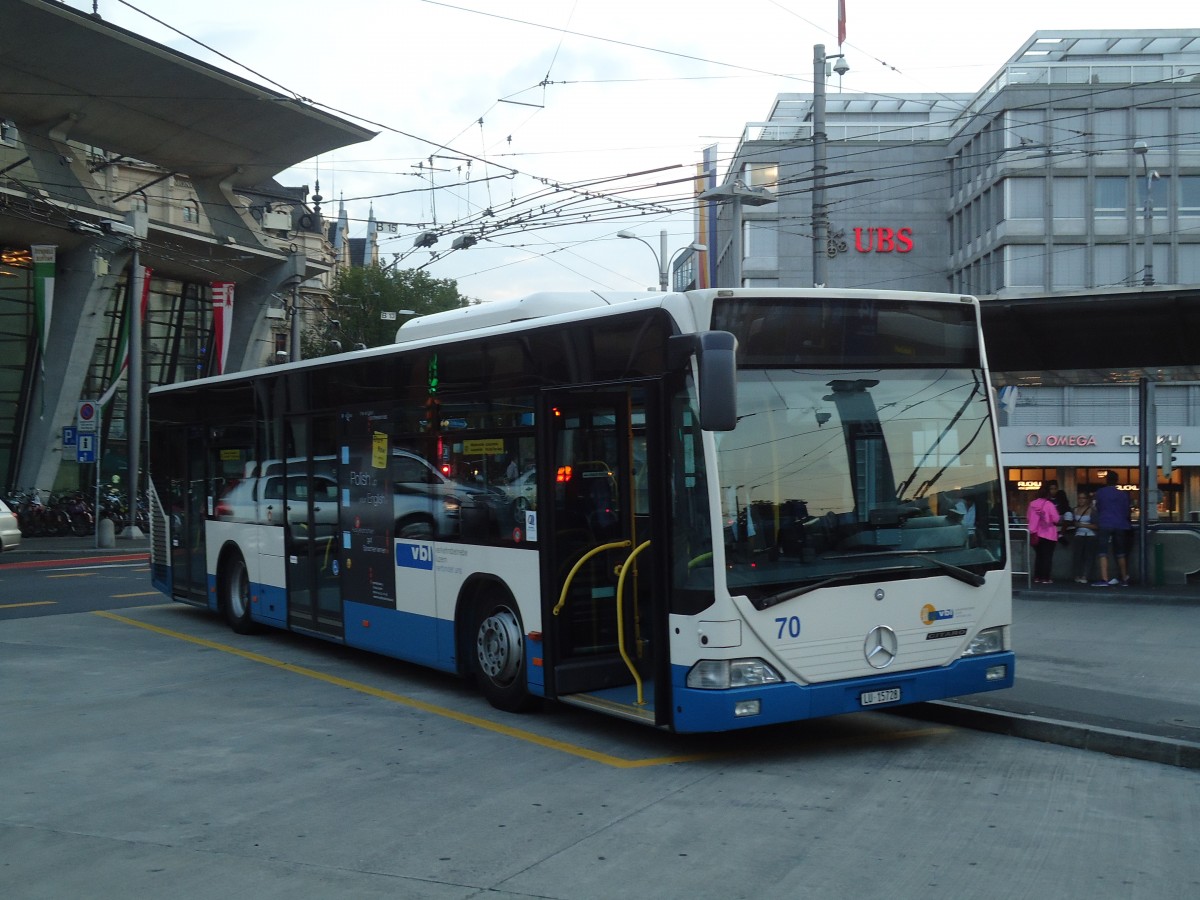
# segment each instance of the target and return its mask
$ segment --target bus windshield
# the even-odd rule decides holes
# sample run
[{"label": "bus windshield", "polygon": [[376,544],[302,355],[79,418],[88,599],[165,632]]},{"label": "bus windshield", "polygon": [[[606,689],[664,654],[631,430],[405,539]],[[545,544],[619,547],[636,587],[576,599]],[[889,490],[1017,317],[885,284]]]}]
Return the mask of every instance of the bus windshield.
[{"label": "bus windshield", "polygon": [[[1004,566],[1003,506],[985,374],[978,365],[978,340],[965,340],[964,308],[941,304],[956,322],[930,321],[924,308],[911,315],[896,307],[887,311],[895,320],[886,337],[875,309],[820,319],[824,328],[812,330],[814,355],[845,366],[805,367],[793,364],[805,355],[801,317],[771,325],[773,343],[790,334],[793,350],[776,349],[757,359],[753,337],[739,350],[738,421],[734,431],[715,435],[728,588],[764,608],[825,584],[947,574],[973,585],[983,584],[982,572]],[[782,309],[762,305],[742,312],[742,331],[754,324],[756,311],[783,320]],[[931,328],[918,328],[922,320],[954,334],[954,340],[931,344]],[[924,342],[920,353],[908,353],[900,335],[911,331]],[[854,340],[853,330],[868,322],[869,340]]]}]

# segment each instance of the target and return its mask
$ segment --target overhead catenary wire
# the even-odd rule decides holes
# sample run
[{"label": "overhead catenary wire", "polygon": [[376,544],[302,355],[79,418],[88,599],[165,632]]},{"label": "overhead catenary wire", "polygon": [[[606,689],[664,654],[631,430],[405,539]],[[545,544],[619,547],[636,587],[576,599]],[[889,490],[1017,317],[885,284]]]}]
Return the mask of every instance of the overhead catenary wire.
[{"label": "overhead catenary wire", "polygon": [[[507,177],[512,187],[512,202],[515,207],[520,201],[534,204],[520,215],[515,215],[506,220],[522,231],[543,227],[554,227],[556,223],[564,223],[564,215],[570,217],[570,221],[582,220],[587,222],[610,221],[622,221],[629,210],[618,208],[605,210],[602,205],[585,211],[582,207],[594,198],[584,197],[580,203],[569,206],[561,203],[547,203],[544,210],[535,190],[518,196],[518,179],[526,177],[536,179],[537,175],[524,171],[525,167],[508,169],[503,175],[487,175],[487,169],[496,163],[486,161],[486,154],[480,154],[484,159],[484,177],[489,187],[489,199],[488,208],[492,206],[490,195],[491,179],[497,177]],[[637,208],[640,214],[652,213],[659,215],[675,214],[691,208],[695,202],[690,191],[682,191],[669,197],[654,198],[661,206],[655,210],[642,206]],[[558,32],[560,38],[558,46],[561,47],[563,38],[569,34],[597,40],[607,40],[613,43],[626,45],[635,48],[657,53],[664,52],[671,56],[670,51],[662,51],[658,48],[590,35],[580,31],[573,31],[568,28],[562,28],[534,23],[506,16],[500,17],[528,26],[542,28]],[[894,190],[894,185],[906,176],[900,173],[889,175],[881,173],[872,174],[871,167],[861,166],[864,177],[872,177],[879,183],[875,193],[887,190]],[[476,228],[479,206],[468,202],[465,207],[477,212],[461,217],[453,223],[444,223],[447,229],[458,226],[459,222]],[[449,3],[437,3],[430,0],[431,4],[465,13],[484,15],[490,14],[462,8]],[[743,66],[745,71],[760,75],[767,75],[771,77],[786,77],[778,73],[769,73]],[[613,203],[618,198],[624,199],[624,193],[618,185],[609,198]],[[851,201],[831,198],[831,203],[839,203],[843,204],[840,208],[847,210],[852,209]],[[720,65],[724,64],[698,57],[690,57],[686,54],[676,54],[683,57],[692,58],[711,64]],[[449,184],[447,185],[435,185],[437,190],[455,190],[457,185]],[[284,90],[305,102],[312,103],[295,92],[279,86]],[[558,50],[547,71],[547,77],[543,80],[548,81]],[[862,204],[871,192],[864,192],[858,196],[864,198],[856,202]],[[137,7],[125,0],[119,0],[127,7],[137,10]],[[339,110],[333,110],[353,118],[357,117]],[[805,78],[795,76],[797,80],[808,82]],[[912,181],[911,169],[908,175],[908,183]],[[208,46],[198,41],[195,42],[211,50]],[[419,140],[424,140],[413,135],[409,136]],[[430,189],[432,193],[435,186],[431,184]],[[790,12],[778,4],[783,11]],[[726,155],[725,160],[733,157]],[[643,194],[639,199],[646,199]],[[171,29],[181,34],[177,29]]]}]

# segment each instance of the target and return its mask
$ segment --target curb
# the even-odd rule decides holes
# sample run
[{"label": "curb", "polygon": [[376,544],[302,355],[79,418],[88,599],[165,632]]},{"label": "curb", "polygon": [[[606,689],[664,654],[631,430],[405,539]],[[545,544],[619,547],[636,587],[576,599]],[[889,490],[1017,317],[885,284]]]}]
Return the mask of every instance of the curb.
[{"label": "curb", "polygon": [[1011,736],[1117,756],[1191,769],[1200,769],[1200,743],[1179,740],[999,710],[986,709],[949,701],[934,701],[895,709],[894,714]]}]

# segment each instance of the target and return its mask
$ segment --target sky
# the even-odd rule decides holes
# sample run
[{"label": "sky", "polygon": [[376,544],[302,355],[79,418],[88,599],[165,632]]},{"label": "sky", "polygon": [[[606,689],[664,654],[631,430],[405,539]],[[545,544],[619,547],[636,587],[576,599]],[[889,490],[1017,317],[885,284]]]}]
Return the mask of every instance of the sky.
[{"label": "sky", "polygon": [[[668,258],[694,240],[690,179],[705,147],[717,146],[720,178],[747,124],[766,120],[778,93],[811,93],[814,44],[837,54],[838,0],[743,0],[715,3],[649,0],[256,0],[65,0],[70,5],[155,41],[380,132],[375,138],[307,161],[276,176],[284,186],[320,185],[323,214],[333,217],[344,200],[352,237],[365,237],[369,214],[397,228],[380,236],[381,261],[455,280],[462,295],[486,301],[556,290],[632,291],[658,285],[660,231],[668,231]],[[829,93],[975,93],[1038,30],[1193,28],[1182,0],[1139,4],[1020,0],[982,6],[946,0],[845,0],[847,74],[829,77]],[[442,235],[430,249],[413,248],[414,237],[427,230]],[[479,238],[469,249],[452,250],[451,240],[466,233]],[[618,238],[625,229],[647,243]]]}]

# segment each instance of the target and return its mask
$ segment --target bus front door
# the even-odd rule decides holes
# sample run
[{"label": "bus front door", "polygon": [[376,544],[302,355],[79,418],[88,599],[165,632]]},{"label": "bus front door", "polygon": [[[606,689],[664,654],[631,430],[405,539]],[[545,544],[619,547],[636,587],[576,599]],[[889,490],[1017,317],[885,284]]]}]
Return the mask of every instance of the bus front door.
[{"label": "bus front door", "polygon": [[649,464],[646,390],[635,389],[605,394],[557,392],[550,397],[543,421],[550,422],[548,484],[552,501],[542,505],[545,543],[543,579],[548,588],[543,621],[548,688],[560,700],[586,705],[618,706],[632,717],[654,721],[654,681],[662,682],[654,648],[663,646],[666,634],[656,635],[654,622],[665,621],[665,611],[654,608],[664,595],[654,587],[662,578],[654,549],[656,515]]}]

